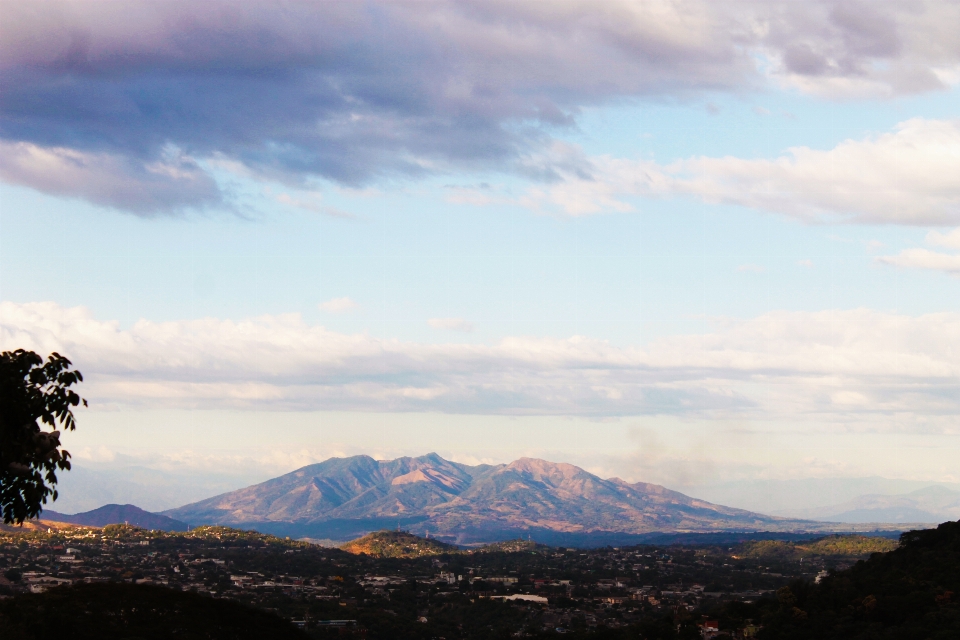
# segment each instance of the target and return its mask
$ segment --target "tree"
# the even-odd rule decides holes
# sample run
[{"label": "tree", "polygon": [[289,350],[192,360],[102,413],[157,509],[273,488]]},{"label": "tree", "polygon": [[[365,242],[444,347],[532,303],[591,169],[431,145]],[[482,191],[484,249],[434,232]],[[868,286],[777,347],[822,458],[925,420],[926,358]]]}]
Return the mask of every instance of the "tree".
[{"label": "tree", "polygon": [[[83,380],[81,372],[71,369],[71,361],[55,352],[45,362],[35,352],[20,349],[0,353],[0,503],[4,523],[21,523],[40,514],[50,495],[54,501],[58,496],[55,486],[57,482],[56,470],[70,470],[70,454],[61,448],[59,426],[64,430],[75,430],[75,422],[72,407],[88,403],[69,387]],[[47,432],[41,428],[41,423],[53,429]]]}]

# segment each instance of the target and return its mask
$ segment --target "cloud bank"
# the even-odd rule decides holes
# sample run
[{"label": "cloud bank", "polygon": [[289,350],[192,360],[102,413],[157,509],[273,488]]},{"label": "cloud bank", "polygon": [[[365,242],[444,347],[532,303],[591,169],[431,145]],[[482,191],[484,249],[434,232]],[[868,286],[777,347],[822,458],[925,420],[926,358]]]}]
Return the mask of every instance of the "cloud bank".
[{"label": "cloud bank", "polygon": [[[517,202],[532,208],[576,216],[600,213],[633,211],[633,206],[625,199],[631,196],[662,197],[689,195],[710,203],[732,204],[793,217],[809,222],[837,222],[879,224],[928,225],[960,224],[960,121],[913,119],[900,123],[895,131],[862,140],[847,140],[826,151],[797,146],[776,159],[744,159],[732,157],[696,157],[665,165],[651,161],[604,157],[580,157],[575,169],[563,170],[561,180],[549,186],[533,188]],[[558,148],[554,155],[577,158],[576,150]]]},{"label": "cloud bank", "polygon": [[[919,2],[814,0],[802,2],[674,0],[526,3],[488,1],[272,3],[260,0],[191,2],[180,0],[116,3],[82,0],[28,3],[6,0],[0,28],[0,139],[15,153],[0,166],[0,175],[6,181],[147,215],[215,204],[223,197],[202,167],[219,158],[256,175],[299,186],[318,177],[348,185],[474,168],[522,171],[527,158],[550,146],[552,128],[572,125],[582,108],[636,98],[685,99],[716,91],[740,92],[773,84],[831,98],[893,96],[941,89],[960,83],[959,2],[936,0]],[[43,166],[68,168],[66,176],[52,176]]]},{"label": "cloud bank", "polygon": [[809,419],[842,423],[868,421],[873,429],[897,422],[909,429],[955,429],[960,400],[960,315],[947,313],[910,317],[865,310],[769,313],[746,321],[719,321],[709,334],[666,337],[645,346],[620,347],[582,336],[563,338],[510,337],[491,345],[454,343],[425,344],[375,338],[366,334],[342,334],[304,323],[298,315],[266,316],[239,321],[213,319],[159,323],[141,320],[129,329],[95,319],[86,308],[64,308],[52,303],[17,304],[4,302],[0,304],[0,349],[25,348],[67,354],[86,375],[85,392],[95,406],[390,411],[429,411],[483,414],[610,416],[663,415],[746,418],[775,421]]}]

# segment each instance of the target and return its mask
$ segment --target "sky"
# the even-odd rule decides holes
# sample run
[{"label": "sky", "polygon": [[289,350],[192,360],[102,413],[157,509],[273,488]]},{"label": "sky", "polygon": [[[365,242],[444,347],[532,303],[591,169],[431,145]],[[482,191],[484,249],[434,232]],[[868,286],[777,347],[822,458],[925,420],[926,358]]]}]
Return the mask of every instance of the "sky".
[{"label": "sky", "polygon": [[85,375],[77,431],[63,437],[79,468],[105,471],[129,464],[189,479],[198,494],[267,478],[331,456],[363,454],[384,458],[432,452],[463,463],[506,462],[525,455],[578,464],[601,475],[683,488],[741,481],[877,476],[915,481],[960,482],[960,96],[960,1],[833,1],[382,2],[4,2],[0,46],[0,348],[62,353]]}]

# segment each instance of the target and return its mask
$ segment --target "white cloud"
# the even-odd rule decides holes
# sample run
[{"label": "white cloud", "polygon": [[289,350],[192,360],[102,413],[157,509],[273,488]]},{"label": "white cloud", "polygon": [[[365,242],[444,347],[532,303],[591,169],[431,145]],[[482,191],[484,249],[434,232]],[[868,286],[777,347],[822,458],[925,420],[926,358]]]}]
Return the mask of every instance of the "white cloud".
[{"label": "white cloud", "polygon": [[566,339],[510,337],[491,345],[458,343],[424,344],[377,338],[367,334],[344,334],[305,324],[298,315],[266,316],[239,321],[213,319],[158,323],[142,320],[125,330],[115,322],[97,320],[85,308],[64,308],[52,303],[17,304],[3,301],[0,305],[0,349],[23,348],[67,354],[85,375],[84,394],[97,406],[188,408],[254,408],[294,410],[431,411],[454,413],[613,416],[633,415],[736,416],[763,421],[807,419],[840,424],[862,421],[872,428],[955,430],[960,406],[960,314],[945,313],[911,317],[865,310],[769,313],[747,321],[717,321],[711,333],[665,337],[643,347],[620,347],[578,335]]},{"label": "white cloud", "polygon": [[959,227],[945,234],[935,231],[929,232],[926,237],[927,242],[933,245],[946,247],[956,249],[960,249],[960,227]]},{"label": "white cloud", "polygon": [[328,300],[319,304],[318,307],[323,311],[331,313],[341,313],[350,311],[356,309],[359,305],[349,297],[341,297]]},{"label": "white cloud", "polygon": [[428,325],[433,328],[437,329],[467,332],[473,332],[473,325],[464,319],[462,318],[432,318],[428,320]]},{"label": "white cloud", "polygon": [[[881,256],[876,258],[877,262],[905,268],[909,268],[940,271],[960,278],[960,253],[950,254],[922,248],[910,248],[901,251],[899,254],[891,256]],[[960,227],[946,234],[935,231],[928,232],[926,239],[929,244],[954,249],[960,249]]]},{"label": "white cloud", "polygon": [[578,164],[568,159],[577,157],[575,151],[565,150],[555,153],[568,164],[553,163],[562,180],[552,185],[531,189],[520,203],[535,209],[551,208],[573,216],[606,212],[626,212],[634,209],[626,198],[639,196],[654,197],[690,195],[711,203],[733,204],[793,217],[812,222],[840,222],[874,224],[930,225],[960,222],[960,120],[949,121],[914,119],[900,123],[893,132],[861,140],[847,140],[826,151],[797,146],[788,150],[788,154],[775,159],[744,159],[732,157],[698,157],[663,165],[650,161],[608,157],[581,158]]},{"label": "white cloud", "polygon": [[877,258],[879,262],[899,267],[940,271],[956,276],[960,276],[960,254],[946,254],[921,248],[912,248],[901,251],[897,256],[884,256]]},{"label": "white cloud", "polygon": [[116,453],[103,445],[101,445],[95,448],[87,446],[71,452],[72,457],[79,460],[94,462],[110,462],[116,460]]},{"label": "white cloud", "polygon": [[797,262],[797,265],[800,266],[807,268],[812,268],[814,265],[812,261],[813,260],[805,259]]},{"label": "white cloud", "polygon": [[934,224],[960,220],[960,137],[960,120],[944,121],[914,119],[899,124],[895,132],[860,141],[846,140],[827,152],[798,146],[789,150],[789,155],[773,160],[746,160],[734,158],[704,158],[692,159],[665,170],[677,176],[674,190],[696,195],[709,202],[730,203],[805,219],[869,223]]}]

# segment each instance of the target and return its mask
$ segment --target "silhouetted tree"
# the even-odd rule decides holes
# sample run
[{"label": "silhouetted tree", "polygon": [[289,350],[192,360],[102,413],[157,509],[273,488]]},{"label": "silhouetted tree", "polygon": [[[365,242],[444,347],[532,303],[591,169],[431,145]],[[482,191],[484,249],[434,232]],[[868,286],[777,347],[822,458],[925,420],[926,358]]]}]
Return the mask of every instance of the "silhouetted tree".
[{"label": "silhouetted tree", "polygon": [[[35,352],[19,349],[0,353],[0,504],[4,522],[21,524],[25,520],[38,516],[49,495],[56,501],[56,470],[70,470],[70,454],[61,448],[59,426],[65,430],[75,430],[75,420],[71,408],[88,403],[69,388],[83,379],[79,371],[71,370],[72,362],[57,353],[50,354],[46,363]],[[40,422],[50,427],[51,431],[42,430]]]}]

